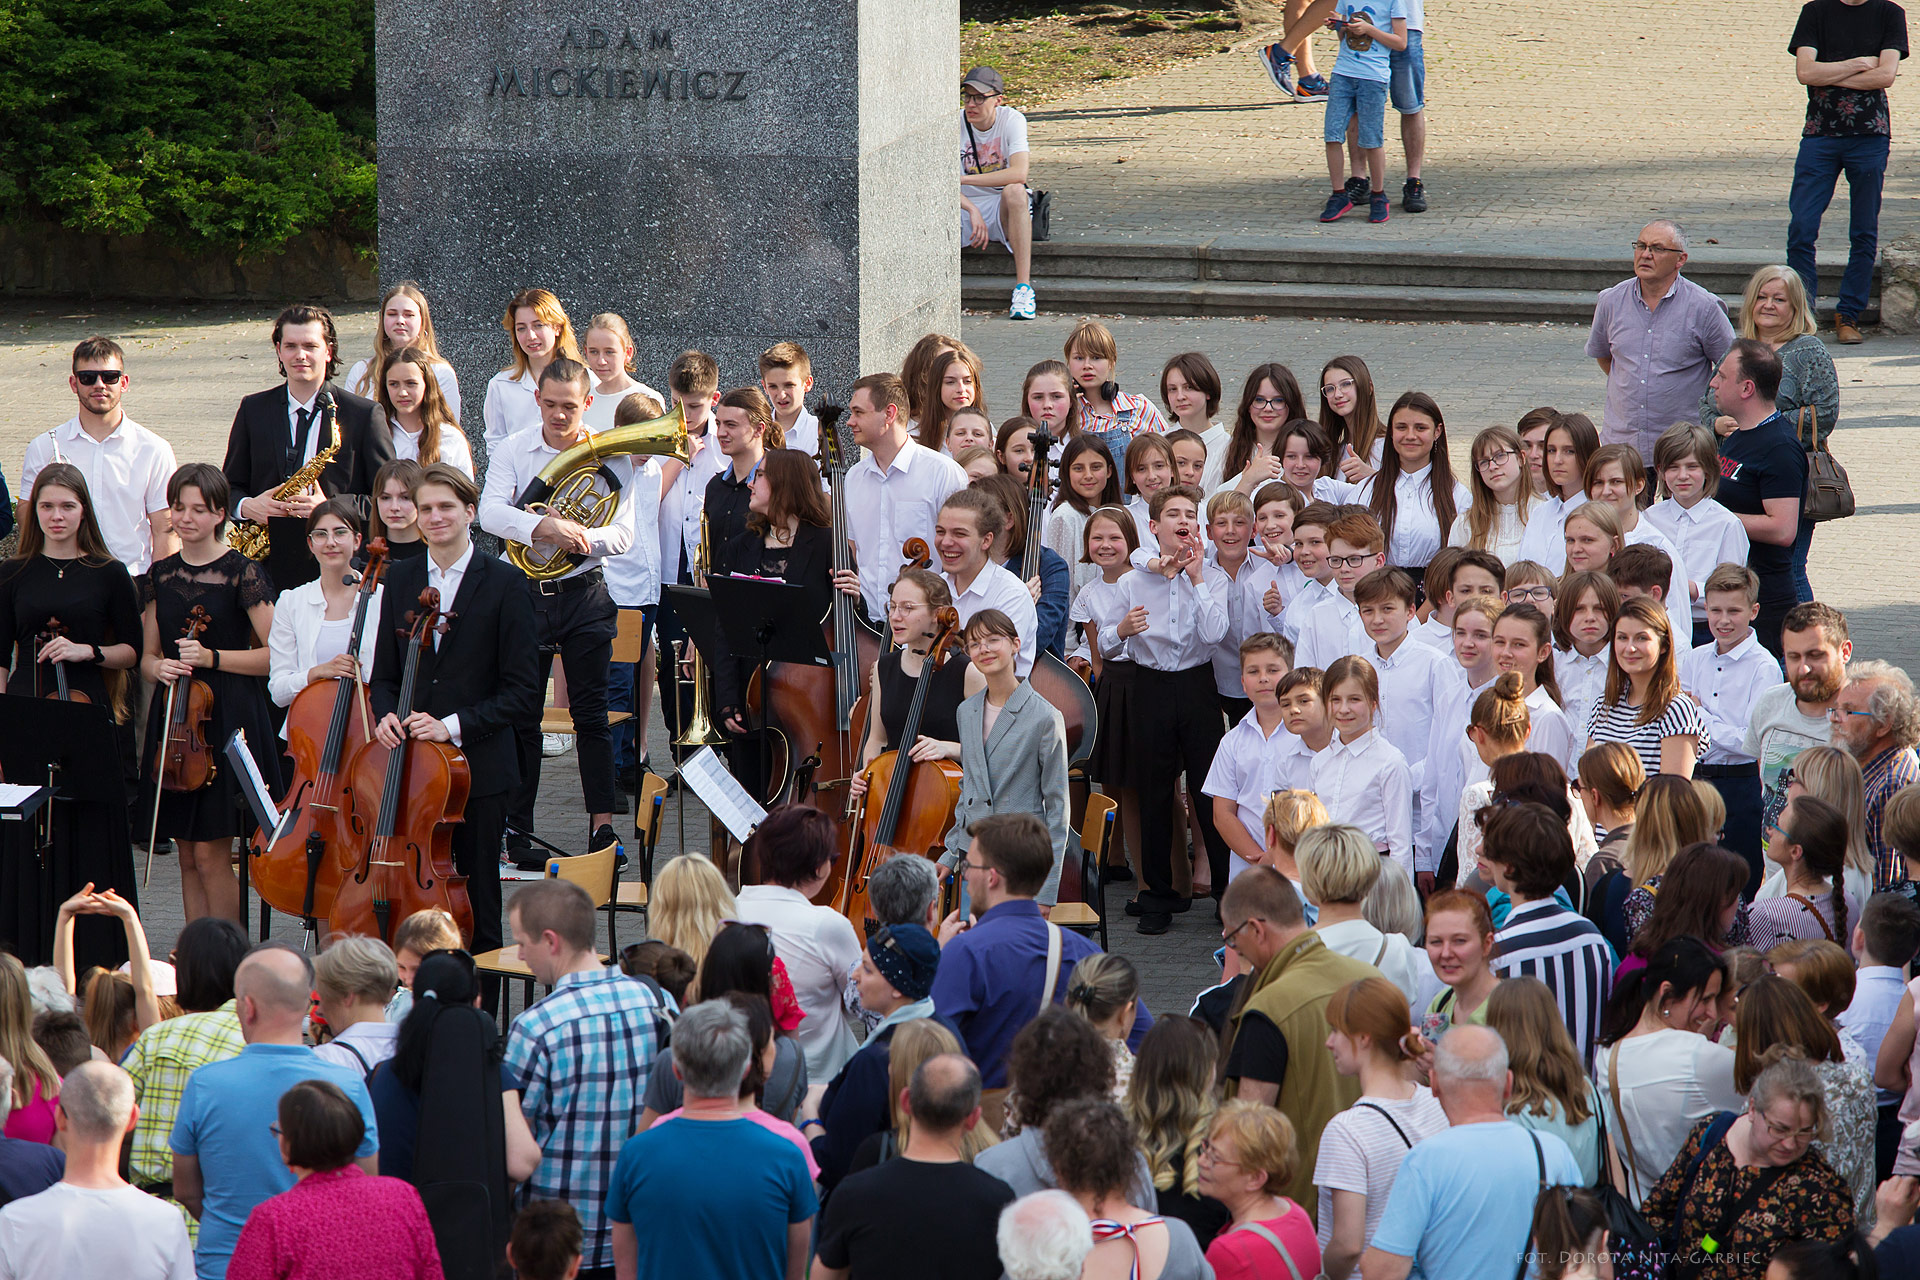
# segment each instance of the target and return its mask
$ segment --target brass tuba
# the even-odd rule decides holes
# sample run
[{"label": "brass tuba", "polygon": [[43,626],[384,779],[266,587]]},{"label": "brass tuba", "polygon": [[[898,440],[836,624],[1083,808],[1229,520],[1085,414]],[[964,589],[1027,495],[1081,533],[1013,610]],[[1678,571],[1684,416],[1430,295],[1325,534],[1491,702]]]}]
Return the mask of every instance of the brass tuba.
[{"label": "brass tuba", "polygon": [[[691,453],[682,410],[677,401],[670,412],[660,417],[599,432],[555,456],[519,496],[514,505],[532,513],[555,516],[590,528],[603,526],[613,519],[621,494],[601,464],[605,458],[646,454],[690,463]],[[509,541],[506,557],[533,581],[549,581],[566,575],[585,558],[580,554],[560,547],[536,547]]]}]

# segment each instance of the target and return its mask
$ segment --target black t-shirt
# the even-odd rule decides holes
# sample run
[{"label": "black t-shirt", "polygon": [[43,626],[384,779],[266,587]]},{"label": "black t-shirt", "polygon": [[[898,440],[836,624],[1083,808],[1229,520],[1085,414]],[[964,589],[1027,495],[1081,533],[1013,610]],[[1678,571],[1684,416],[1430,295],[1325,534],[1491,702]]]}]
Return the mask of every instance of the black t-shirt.
[{"label": "black t-shirt", "polygon": [[[1733,514],[1763,515],[1765,499],[1790,498],[1797,504],[1803,499],[1809,472],[1805,450],[1795,437],[1793,425],[1784,416],[1777,415],[1748,430],[1736,430],[1719,442],[1719,481],[1715,498]],[[1766,601],[1792,591],[1790,580],[1792,547],[1752,540],[1747,564],[1761,579],[1761,600]]]},{"label": "black t-shirt", "polygon": [[1230,1079],[1251,1080],[1280,1085],[1284,1082],[1289,1053],[1288,1044],[1282,1031],[1264,1014],[1251,1010],[1244,1014],[1228,1055],[1225,1076]]},{"label": "black t-shirt", "polygon": [[[1790,55],[1804,47],[1812,50],[1817,62],[1838,62],[1857,57],[1878,58],[1882,51],[1895,48],[1904,60],[1909,51],[1904,9],[1890,0],[1866,0],[1858,5],[1839,0],[1810,0],[1802,9],[1788,47]],[[1884,90],[1862,90],[1831,86],[1807,86],[1808,103],[1803,136],[1846,137],[1890,134],[1888,97]]]},{"label": "black t-shirt", "polygon": [[1008,1184],[966,1163],[934,1163],[898,1158],[843,1180],[830,1196],[819,1235],[818,1256],[828,1268],[850,1268],[852,1280],[913,1276],[939,1280],[994,1280],[1003,1273],[996,1246],[999,1212],[1016,1197]]}]

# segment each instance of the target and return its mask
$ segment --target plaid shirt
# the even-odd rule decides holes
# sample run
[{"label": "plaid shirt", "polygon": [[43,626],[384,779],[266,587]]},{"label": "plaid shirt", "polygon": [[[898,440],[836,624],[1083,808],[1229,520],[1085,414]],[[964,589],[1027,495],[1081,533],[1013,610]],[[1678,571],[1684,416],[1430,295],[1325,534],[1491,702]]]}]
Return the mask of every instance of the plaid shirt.
[{"label": "plaid shirt", "polygon": [[[134,1082],[139,1116],[134,1132],[131,1165],[136,1185],[171,1181],[173,1157],[169,1139],[189,1075],[200,1066],[237,1056],[245,1047],[233,999],[212,1012],[192,1013],[161,1021],[142,1032],[130,1046],[121,1064]],[[197,1222],[190,1222],[190,1232],[197,1233]]]},{"label": "plaid shirt", "polygon": [[1876,891],[1892,888],[1906,879],[1904,860],[1882,837],[1884,809],[1893,795],[1903,788],[1920,781],[1920,758],[1910,746],[1890,750],[1862,765],[1866,826],[1866,841],[1874,862]]},{"label": "plaid shirt", "polygon": [[584,1268],[612,1267],[611,1234],[604,1207],[615,1164],[625,1141],[639,1130],[646,1083],[658,1051],[665,1014],[649,988],[614,969],[563,975],[551,993],[527,1010],[511,1026],[503,1065],[519,1085],[524,1114],[544,1156],[538,1170],[519,1190],[519,1203],[548,1198],[568,1200],[579,1214],[585,1233]]}]

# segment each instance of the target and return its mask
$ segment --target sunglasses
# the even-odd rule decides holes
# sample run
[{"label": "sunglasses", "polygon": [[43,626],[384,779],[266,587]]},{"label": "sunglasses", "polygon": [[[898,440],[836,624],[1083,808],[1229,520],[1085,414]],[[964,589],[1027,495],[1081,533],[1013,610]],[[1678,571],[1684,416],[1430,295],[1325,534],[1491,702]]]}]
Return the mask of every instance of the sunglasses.
[{"label": "sunglasses", "polygon": [[118,384],[125,376],[124,370],[75,370],[73,376],[83,385],[90,386],[100,383],[110,386]]}]

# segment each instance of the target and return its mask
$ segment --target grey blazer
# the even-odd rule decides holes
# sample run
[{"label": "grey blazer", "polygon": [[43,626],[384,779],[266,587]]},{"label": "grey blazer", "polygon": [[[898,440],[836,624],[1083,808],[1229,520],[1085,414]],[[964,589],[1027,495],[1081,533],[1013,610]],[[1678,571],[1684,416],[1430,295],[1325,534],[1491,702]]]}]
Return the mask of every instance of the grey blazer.
[{"label": "grey blazer", "polygon": [[1050,905],[1056,902],[1067,843],[1068,768],[1062,715],[1023,680],[998,714],[990,738],[983,739],[986,691],[978,692],[961,703],[958,714],[963,780],[943,865],[954,866],[970,846],[969,824],[991,814],[1032,813],[1047,826],[1054,847],[1054,867],[1036,901]]}]

